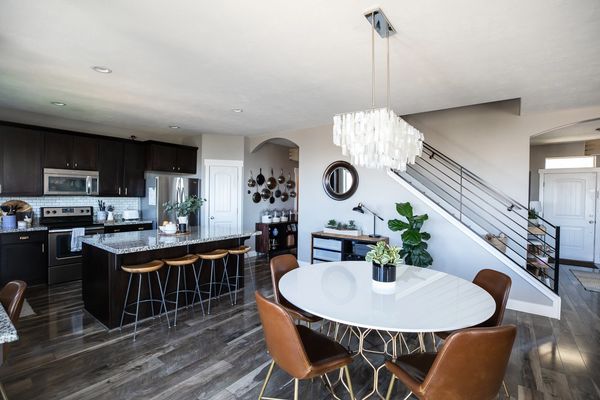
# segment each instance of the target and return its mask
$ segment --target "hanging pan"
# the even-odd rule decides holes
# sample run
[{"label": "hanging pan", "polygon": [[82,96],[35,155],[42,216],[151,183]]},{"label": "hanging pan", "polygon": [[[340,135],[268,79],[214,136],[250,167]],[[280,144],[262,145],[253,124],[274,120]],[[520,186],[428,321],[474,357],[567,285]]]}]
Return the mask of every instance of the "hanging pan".
[{"label": "hanging pan", "polygon": [[261,196],[263,200],[268,200],[271,196],[271,191],[267,188],[263,188],[261,192]]},{"label": "hanging pan", "polygon": [[277,181],[273,175],[273,169],[271,169],[271,176],[267,179],[266,184],[266,185],[269,190],[273,190],[275,189],[277,185]]},{"label": "hanging pan", "polygon": [[256,183],[260,186],[262,186],[265,182],[265,178],[263,174],[262,173],[262,168],[260,168],[259,176],[258,174],[256,178]]},{"label": "hanging pan", "polygon": [[252,199],[254,203],[259,203],[261,200],[261,195],[258,191],[258,187],[256,187],[256,192],[252,194]]},{"label": "hanging pan", "polygon": [[253,177],[252,171],[250,171],[250,177],[247,182],[248,187],[254,187],[256,186],[256,182],[254,178]]},{"label": "hanging pan", "polygon": [[278,183],[281,184],[285,183],[285,177],[283,173],[283,171],[281,168],[281,172],[277,179]]}]

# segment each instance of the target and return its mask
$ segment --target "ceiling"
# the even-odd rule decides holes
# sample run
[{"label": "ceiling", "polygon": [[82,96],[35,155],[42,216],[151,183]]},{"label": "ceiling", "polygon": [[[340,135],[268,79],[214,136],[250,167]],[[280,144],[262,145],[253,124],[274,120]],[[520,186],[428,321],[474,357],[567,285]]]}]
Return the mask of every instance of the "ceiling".
[{"label": "ceiling", "polygon": [[[2,0],[0,19],[0,119],[94,132],[141,137],[194,135],[203,133],[253,135],[305,128],[330,123],[333,114],[367,108],[370,104],[370,27],[362,14],[376,4],[358,0],[300,1],[209,1],[194,0],[166,1]],[[379,3],[398,33],[390,38],[392,106],[400,115],[520,97],[523,113],[600,104],[600,3],[596,0],[565,1],[551,0],[510,0],[493,2],[480,0],[426,1],[383,0]],[[384,101],[384,41],[376,38],[378,104]],[[90,66],[107,66],[114,71],[110,74],[96,73]],[[53,106],[52,101],[65,102],[65,107]],[[232,108],[243,108],[241,113],[232,112]]]},{"label": "ceiling", "polygon": [[530,142],[533,145],[540,145],[558,143],[576,142],[580,141],[600,139],[600,118],[585,121],[556,129],[531,137]]}]

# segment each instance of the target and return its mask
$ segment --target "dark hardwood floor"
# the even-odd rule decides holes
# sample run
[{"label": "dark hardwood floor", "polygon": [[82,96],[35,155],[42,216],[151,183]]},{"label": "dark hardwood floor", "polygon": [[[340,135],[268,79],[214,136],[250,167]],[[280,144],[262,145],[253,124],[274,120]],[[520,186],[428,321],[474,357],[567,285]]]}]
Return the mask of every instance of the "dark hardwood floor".
[{"label": "dark hardwood floor", "polygon": [[[256,399],[270,360],[266,352],[261,328],[253,298],[255,287],[269,296],[273,293],[265,259],[250,259],[246,265],[246,277],[251,269],[255,272],[255,283],[250,281],[236,307],[231,307],[225,297],[214,307],[212,316],[203,317],[199,309],[180,313],[177,327],[169,329],[158,319],[142,324],[137,340],[132,342],[132,328],[108,332],[83,310],[79,282],[52,287],[30,288],[26,296],[36,315],[22,318],[18,327],[20,341],[10,346],[8,359],[0,369],[0,377],[11,399]],[[586,292],[570,271],[570,267],[563,267],[561,273],[562,319],[559,321],[508,310],[504,322],[518,325],[518,334],[506,378],[513,399],[600,399],[600,293]],[[293,389],[286,374],[277,368],[266,394],[291,399]],[[350,368],[355,390],[359,395],[366,393],[371,371],[358,359]],[[331,399],[320,380],[300,384],[301,399]],[[389,373],[383,372],[382,392],[387,386]],[[346,395],[341,389],[337,394]]]}]

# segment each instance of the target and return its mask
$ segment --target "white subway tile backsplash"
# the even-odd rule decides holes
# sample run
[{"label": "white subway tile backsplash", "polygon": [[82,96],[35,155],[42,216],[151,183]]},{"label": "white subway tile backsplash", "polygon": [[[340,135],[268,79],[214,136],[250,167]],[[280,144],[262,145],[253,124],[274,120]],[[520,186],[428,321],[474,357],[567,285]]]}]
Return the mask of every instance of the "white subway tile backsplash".
[{"label": "white subway tile backsplash", "polygon": [[[107,205],[113,205],[116,213],[120,213],[126,209],[140,209],[140,198],[118,197],[101,197],[79,196],[46,196],[44,197],[22,197],[18,199],[26,202],[32,206],[36,218],[40,218],[40,208],[43,207],[70,206],[90,206],[94,207],[94,213],[98,210],[97,200],[103,200]],[[9,200],[16,200],[17,198],[0,197],[0,204],[1,204]]]}]

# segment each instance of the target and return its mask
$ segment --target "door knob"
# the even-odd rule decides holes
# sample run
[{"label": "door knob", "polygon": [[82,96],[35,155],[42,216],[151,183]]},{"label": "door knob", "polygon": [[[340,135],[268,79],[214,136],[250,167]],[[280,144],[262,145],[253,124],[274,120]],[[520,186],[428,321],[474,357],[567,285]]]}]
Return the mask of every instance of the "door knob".
[{"label": "door knob", "polygon": [[214,220],[214,216],[211,216],[210,219],[213,220]]},{"label": "door knob", "polygon": [[587,222],[589,222],[589,224],[593,224],[596,222],[592,220],[591,220]]}]

